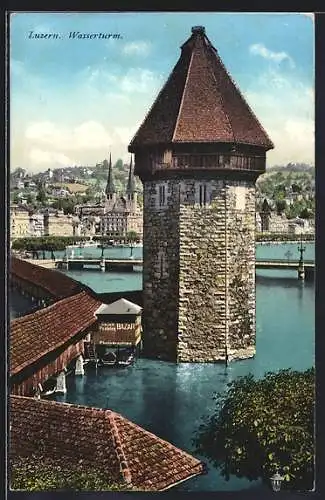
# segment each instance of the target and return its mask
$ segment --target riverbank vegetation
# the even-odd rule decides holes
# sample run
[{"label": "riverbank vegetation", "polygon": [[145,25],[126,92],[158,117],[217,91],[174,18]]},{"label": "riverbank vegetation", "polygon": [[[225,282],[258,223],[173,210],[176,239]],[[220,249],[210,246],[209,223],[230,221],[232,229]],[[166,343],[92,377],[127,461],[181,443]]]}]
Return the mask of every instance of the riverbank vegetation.
[{"label": "riverbank vegetation", "polygon": [[67,490],[78,491],[126,491],[126,484],[110,482],[107,476],[107,472],[105,473],[99,470],[83,470],[81,466],[77,468],[61,466],[54,464],[44,457],[30,456],[32,457],[18,457],[10,463],[9,481],[11,490],[36,491],[63,491]]},{"label": "riverbank vegetation", "polygon": [[252,375],[240,377],[228,384],[228,391],[215,395],[216,407],[213,417],[205,418],[194,439],[194,444],[198,453],[209,458],[227,480],[233,475],[251,480],[261,479],[267,483],[272,475],[278,470],[283,477],[283,488],[306,491],[313,489],[314,471],[314,435],[315,373],[313,368],[303,372],[284,370],[266,373],[264,378],[256,381]]},{"label": "riverbank vegetation", "polygon": [[311,233],[298,234],[284,233],[262,232],[256,232],[255,238],[257,242],[277,242],[281,243],[294,242],[300,242],[301,240],[306,241],[315,242],[315,235]]},{"label": "riverbank vegetation", "polygon": [[[77,245],[81,243],[89,242],[91,238],[88,236],[45,236],[43,237],[29,237],[17,239],[12,242],[12,250],[31,252],[46,251],[54,252],[52,251],[64,251],[67,245]],[[108,236],[93,236],[93,241],[103,245],[108,245],[120,241],[131,244],[136,242],[140,242],[140,237],[138,233],[134,231],[129,231],[124,239],[119,236],[112,237]]]}]

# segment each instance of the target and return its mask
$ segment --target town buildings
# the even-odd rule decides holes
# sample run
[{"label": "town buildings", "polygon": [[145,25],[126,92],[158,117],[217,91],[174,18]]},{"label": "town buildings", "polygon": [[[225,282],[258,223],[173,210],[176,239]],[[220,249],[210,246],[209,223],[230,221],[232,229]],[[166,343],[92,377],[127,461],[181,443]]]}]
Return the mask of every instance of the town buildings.
[{"label": "town buildings", "polygon": [[125,238],[129,232],[133,231],[137,233],[141,239],[143,230],[143,213],[138,203],[135,182],[132,157],[130,163],[128,180],[125,193],[121,194],[117,192],[114,181],[114,177],[112,165],[111,154],[110,156],[109,163],[105,160],[108,170],[108,177],[105,192],[105,199],[102,203],[83,205],[79,205],[76,210],[76,214],[80,220],[80,224],[75,224],[75,234],[99,234],[105,236],[121,238]]},{"label": "town buildings", "polygon": [[10,235],[11,239],[21,238],[29,236],[30,232],[30,220],[29,211],[24,207],[17,205],[10,205]]},{"label": "town buildings", "polygon": [[72,236],[74,233],[74,225],[73,216],[69,215],[64,215],[63,211],[46,209],[43,213],[31,211],[26,206],[14,205],[14,204],[10,206],[10,236],[11,240],[19,238],[49,236]]},{"label": "town buildings", "polygon": [[181,55],[171,74],[129,146],[129,151],[135,154],[135,173],[142,180],[144,188],[143,274],[144,288],[143,332],[144,350],[147,356],[175,361],[194,362],[207,362],[252,357],[255,352],[255,182],[259,175],[265,172],[266,151],[273,148],[273,144],[238,90],[201,26],[192,27],[192,36],[181,46]]},{"label": "town buildings", "polygon": [[73,220],[73,216],[69,214],[67,215],[64,214],[63,211],[58,210],[53,214],[48,212],[44,214],[44,236],[73,236],[74,232]]}]

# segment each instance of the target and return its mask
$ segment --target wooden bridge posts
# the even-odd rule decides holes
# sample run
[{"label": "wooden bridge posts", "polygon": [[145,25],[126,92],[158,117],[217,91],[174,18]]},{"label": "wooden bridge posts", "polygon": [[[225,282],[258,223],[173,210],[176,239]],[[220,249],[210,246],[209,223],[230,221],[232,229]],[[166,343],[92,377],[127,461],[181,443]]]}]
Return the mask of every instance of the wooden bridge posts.
[{"label": "wooden bridge posts", "polygon": [[298,278],[299,280],[303,280],[305,279],[305,275],[304,262],[303,255],[306,249],[306,248],[303,244],[302,239],[302,235],[300,245],[298,248],[299,254],[300,252],[300,257],[298,267]]},{"label": "wooden bridge posts", "polygon": [[64,370],[62,370],[59,374],[57,378],[57,380],[55,392],[64,393],[68,392],[67,391],[66,384],[66,374]]},{"label": "wooden bridge posts", "polygon": [[68,257],[63,257],[61,265],[62,269],[69,270],[69,261]]},{"label": "wooden bridge posts", "polygon": [[305,278],[305,273],[304,264],[303,260],[301,261],[299,261],[298,270],[298,279],[300,280],[304,280]]},{"label": "wooden bridge posts", "polygon": [[76,361],[75,370],[75,375],[84,375],[85,371],[84,370],[84,362],[83,357],[81,354],[77,357]]}]

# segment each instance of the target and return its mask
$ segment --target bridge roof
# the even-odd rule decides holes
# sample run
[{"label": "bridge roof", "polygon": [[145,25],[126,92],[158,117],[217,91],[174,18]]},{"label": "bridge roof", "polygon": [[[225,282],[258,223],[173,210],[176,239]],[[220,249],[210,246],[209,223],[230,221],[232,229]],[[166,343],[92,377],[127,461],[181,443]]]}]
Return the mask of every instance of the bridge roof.
[{"label": "bridge roof", "polygon": [[32,456],[39,460],[45,458],[54,466],[60,466],[63,471],[76,467],[81,471],[99,470],[107,474],[108,481],[117,481],[121,470],[122,481],[131,488],[150,491],[162,491],[190,478],[204,472],[204,464],[192,456],[128,420],[119,414],[110,410],[87,407],[17,396],[10,396],[10,460],[14,462],[17,457]]},{"label": "bridge roof", "polygon": [[82,290],[82,285],[76,281],[60,272],[42,267],[16,257],[12,256],[10,266],[10,273],[36,286],[41,288],[57,299],[64,297],[70,296]]},{"label": "bridge roof", "polygon": [[47,307],[12,321],[10,325],[10,374],[13,375],[17,373],[27,366],[37,361],[47,354],[54,351],[71,339],[76,335],[84,330],[96,321],[95,312],[101,303],[90,295],[85,291],[80,293],[63,299]]}]

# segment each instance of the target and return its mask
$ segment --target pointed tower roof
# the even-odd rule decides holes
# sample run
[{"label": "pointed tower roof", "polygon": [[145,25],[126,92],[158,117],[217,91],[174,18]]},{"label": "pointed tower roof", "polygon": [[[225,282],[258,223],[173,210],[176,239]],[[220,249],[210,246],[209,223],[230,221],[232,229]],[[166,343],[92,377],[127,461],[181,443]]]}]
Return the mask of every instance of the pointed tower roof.
[{"label": "pointed tower roof", "polygon": [[129,174],[126,192],[128,194],[134,193],[136,189],[135,182],[133,166],[133,159],[131,154],[131,158],[129,170]]},{"label": "pointed tower roof", "polygon": [[274,147],[272,142],[245,100],[223,64],[217,52],[206,35],[204,27],[197,26],[192,28],[192,35],[181,47],[181,54],[178,61],[143,122],[130,144],[129,151],[134,152],[138,147],[164,143],[210,143],[215,142],[243,144],[261,147],[267,150]]},{"label": "pointed tower roof", "polygon": [[[108,173],[108,178],[105,192],[106,192],[107,196],[109,194],[116,193],[113,177],[112,168],[111,152],[110,155],[110,156],[108,168],[109,172]],[[107,160],[104,160],[104,165],[106,161],[106,166],[107,164]]]}]

